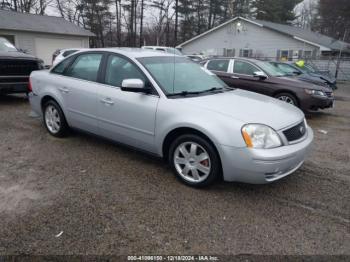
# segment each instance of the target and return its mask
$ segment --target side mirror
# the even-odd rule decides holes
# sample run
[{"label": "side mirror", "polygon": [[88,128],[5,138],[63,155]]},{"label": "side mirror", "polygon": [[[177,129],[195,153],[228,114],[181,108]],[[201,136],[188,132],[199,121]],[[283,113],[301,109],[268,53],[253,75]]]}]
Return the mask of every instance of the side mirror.
[{"label": "side mirror", "polygon": [[253,73],[254,78],[255,77],[259,77],[258,78],[263,80],[267,78],[267,76],[264,72],[260,71],[257,71]]},{"label": "side mirror", "polygon": [[293,74],[296,75],[300,75],[303,74],[299,71],[294,71]]},{"label": "side mirror", "polygon": [[151,90],[149,88],[145,88],[145,86],[144,82],[140,79],[126,79],[122,81],[122,85],[121,90],[124,91],[142,93],[147,93]]}]

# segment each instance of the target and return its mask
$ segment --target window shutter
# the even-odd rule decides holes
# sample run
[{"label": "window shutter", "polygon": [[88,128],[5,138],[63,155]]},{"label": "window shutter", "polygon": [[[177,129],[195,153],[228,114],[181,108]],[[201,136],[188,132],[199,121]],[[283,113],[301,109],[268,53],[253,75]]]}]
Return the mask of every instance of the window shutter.
[{"label": "window shutter", "polygon": [[251,49],[250,48],[248,57],[250,57],[251,58],[253,54],[253,50]]},{"label": "window shutter", "polygon": [[292,61],[293,57],[293,50],[289,50],[288,55],[288,60],[291,61]]},{"label": "window shutter", "polygon": [[276,60],[280,60],[281,56],[281,50],[277,50],[277,53]]},{"label": "window shutter", "polygon": [[303,50],[299,50],[298,57],[300,59],[302,59],[303,55]]}]

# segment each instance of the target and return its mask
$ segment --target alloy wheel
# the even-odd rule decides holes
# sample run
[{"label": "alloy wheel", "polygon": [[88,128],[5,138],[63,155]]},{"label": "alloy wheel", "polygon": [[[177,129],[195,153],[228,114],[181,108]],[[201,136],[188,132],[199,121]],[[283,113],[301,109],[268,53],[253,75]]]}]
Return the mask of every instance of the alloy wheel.
[{"label": "alloy wheel", "polygon": [[290,104],[295,105],[294,101],[293,100],[293,99],[288,96],[279,96],[278,99],[285,102]]},{"label": "alloy wheel", "polygon": [[54,106],[50,105],[46,107],[45,114],[45,122],[47,127],[51,133],[55,134],[59,132],[61,127],[61,121],[60,116],[58,111]]},{"label": "alloy wheel", "polygon": [[207,179],[210,174],[211,170],[211,162],[210,157],[207,151],[203,147],[198,144],[194,142],[185,142],[177,146],[174,155],[174,159],[173,159],[176,170],[181,177],[186,180],[193,183],[199,183]]}]

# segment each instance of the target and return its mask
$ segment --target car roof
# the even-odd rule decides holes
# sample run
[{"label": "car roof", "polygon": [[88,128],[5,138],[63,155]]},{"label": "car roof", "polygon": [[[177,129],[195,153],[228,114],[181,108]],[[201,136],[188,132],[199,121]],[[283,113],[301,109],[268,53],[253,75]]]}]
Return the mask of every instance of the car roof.
[{"label": "car roof", "polygon": [[[149,50],[140,48],[94,48],[90,49],[85,49],[78,53],[90,51],[101,51],[114,53],[124,55],[128,57],[134,58],[151,57],[168,57],[173,56],[173,55],[169,53],[159,52],[154,52],[153,50]],[[174,54],[174,56],[176,56],[181,57],[181,56]]]}]

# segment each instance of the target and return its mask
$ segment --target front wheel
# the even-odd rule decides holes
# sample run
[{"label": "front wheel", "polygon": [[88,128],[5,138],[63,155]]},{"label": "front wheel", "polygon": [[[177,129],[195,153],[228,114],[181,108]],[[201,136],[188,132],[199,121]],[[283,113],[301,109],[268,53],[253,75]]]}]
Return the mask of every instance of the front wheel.
[{"label": "front wheel", "polygon": [[298,103],[297,100],[294,95],[287,93],[280,93],[275,96],[275,98],[282,101],[293,105],[297,107],[298,107]]},{"label": "front wheel", "polygon": [[220,167],[220,159],[213,145],[201,137],[196,135],[188,134],[190,135],[183,135],[177,138],[172,144],[169,151],[169,162],[178,179],[187,185],[194,187],[204,187],[213,183],[219,177],[221,168]]}]

